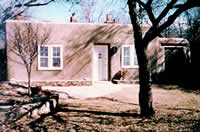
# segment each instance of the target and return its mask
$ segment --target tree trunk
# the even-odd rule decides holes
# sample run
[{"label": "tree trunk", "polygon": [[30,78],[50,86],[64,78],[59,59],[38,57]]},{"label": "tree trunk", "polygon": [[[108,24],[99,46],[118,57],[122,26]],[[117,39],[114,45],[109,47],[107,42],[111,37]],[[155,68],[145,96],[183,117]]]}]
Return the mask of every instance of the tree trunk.
[{"label": "tree trunk", "polygon": [[30,71],[26,72],[28,73],[28,93],[30,97],[32,93],[31,88],[31,78],[30,80],[31,76],[31,72]]},{"label": "tree trunk", "polygon": [[148,61],[147,56],[144,49],[142,48],[136,48],[137,53],[138,57],[139,67],[139,75],[140,85],[139,98],[139,102],[141,115],[147,117],[152,116],[156,113],[154,111],[153,104],[152,91],[150,81],[150,72],[148,68]]},{"label": "tree trunk", "polygon": [[136,52],[138,60],[139,68],[139,76],[140,84],[139,99],[140,109],[141,115],[146,117],[153,116],[155,113],[153,107],[153,103],[151,87],[150,82],[150,73],[148,67],[148,61],[146,53],[146,48],[148,44],[148,41],[144,42],[143,39],[142,30],[139,23],[138,22],[137,17],[136,4],[136,0],[128,0],[129,12],[133,28],[134,34],[135,44]]}]

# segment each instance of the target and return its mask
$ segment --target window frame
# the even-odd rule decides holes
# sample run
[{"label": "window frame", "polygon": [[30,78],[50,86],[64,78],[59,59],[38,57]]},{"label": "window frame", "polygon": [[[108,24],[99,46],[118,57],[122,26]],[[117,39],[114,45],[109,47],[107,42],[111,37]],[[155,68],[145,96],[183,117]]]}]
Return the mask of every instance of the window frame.
[{"label": "window frame", "polygon": [[[47,59],[47,68],[49,63],[48,60],[49,52],[48,51],[48,47],[43,46],[45,47],[43,47],[44,49],[43,52],[42,50],[43,54],[46,54],[45,51],[46,53],[46,49],[45,48],[47,48],[47,55],[43,55],[42,56],[40,55],[40,61],[39,65],[41,66],[42,62],[41,64],[41,59]],[[41,47],[40,48],[40,53],[41,55]],[[44,67],[45,67],[45,66],[44,65]]]},{"label": "window frame", "polygon": [[[125,45],[122,45],[122,49],[121,47],[122,51],[121,54],[122,52],[121,57],[121,67],[124,68],[139,68],[138,63],[136,66],[135,62],[135,58],[137,58],[135,47],[133,44],[127,45],[129,44]],[[129,62],[130,60],[130,65],[124,65],[124,48],[126,47],[130,47],[130,59]]]},{"label": "window frame", "polygon": [[[61,45],[39,45],[38,48],[38,70],[62,70],[63,68],[63,46]],[[48,66],[46,67],[41,67],[40,62],[41,57],[40,52],[40,48],[43,47],[47,47],[48,49],[48,57],[47,55],[48,62]],[[53,54],[53,48],[57,47],[55,48],[59,47],[60,49],[60,65],[59,67],[53,66],[53,58],[55,58]],[[56,56],[56,58],[59,58],[59,56]]]}]

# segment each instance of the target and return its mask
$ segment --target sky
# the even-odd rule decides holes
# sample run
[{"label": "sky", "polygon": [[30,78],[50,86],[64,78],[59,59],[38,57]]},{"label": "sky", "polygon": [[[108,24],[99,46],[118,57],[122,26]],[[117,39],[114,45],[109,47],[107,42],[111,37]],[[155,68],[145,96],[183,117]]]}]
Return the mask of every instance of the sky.
[{"label": "sky", "polygon": [[[87,22],[83,15],[85,13],[83,8],[80,8],[80,5],[77,5],[72,7],[69,3],[67,5],[66,2],[56,3],[53,2],[48,5],[39,7],[34,7],[29,10],[30,15],[32,16],[31,20],[36,21],[45,21],[52,22],[63,23],[70,22],[70,18],[73,12],[74,14],[74,11],[79,22],[83,22],[83,23]],[[125,0],[93,0],[94,1],[97,3],[90,9],[92,13],[91,15],[90,13],[90,23],[102,23],[106,21],[106,14],[112,14],[112,19],[117,18],[121,24],[129,24],[131,23],[130,18],[128,12],[128,7],[124,1]],[[84,6],[87,6],[87,3],[92,0],[87,0],[83,0],[81,1],[86,1]],[[181,18],[182,21],[185,19]]]},{"label": "sky", "polygon": [[[82,16],[83,9],[78,5],[72,7],[70,4],[67,4],[63,2],[61,3],[50,3],[49,5],[40,7],[34,7],[29,10],[30,15],[32,16],[31,20],[38,21],[42,21],[59,22],[63,23],[64,22],[69,22],[70,20],[70,18],[73,12],[75,12],[78,20],[79,20],[82,22],[87,22],[84,20],[84,16]],[[112,14],[113,16],[113,18],[117,18],[122,21],[127,20],[128,22],[129,17],[128,12],[124,10],[123,11],[119,10],[125,7],[125,4],[120,1],[121,0],[116,0],[116,2],[111,2],[114,0],[103,0],[105,1],[99,0],[95,0],[96,4],[97,5],[92,6],[91,11],[92,13],[90,17],[91,17],[91,22],[95,23],[104,22],[105,22],[106,18],[106,14]],[[126,23],[130,23],[130,20],[129,22]],[[121,14],[120,16],[118,15]],[[84,0],[86,1],[88,0]],[[101,17],[100,15],[101,13]]]},{"label": "sky", "polygon": [[68,21],[70,20],[69,16],[71,16],[71,12],[67,11],[69,10],[69,6],[65,5],[60,5],[53,3],[48,4],[50,5],[38,7],[34,7],[29,10],[30,15],[32,16],[31,20],[39,21],[43,21],[58,22],[63,22]]}]

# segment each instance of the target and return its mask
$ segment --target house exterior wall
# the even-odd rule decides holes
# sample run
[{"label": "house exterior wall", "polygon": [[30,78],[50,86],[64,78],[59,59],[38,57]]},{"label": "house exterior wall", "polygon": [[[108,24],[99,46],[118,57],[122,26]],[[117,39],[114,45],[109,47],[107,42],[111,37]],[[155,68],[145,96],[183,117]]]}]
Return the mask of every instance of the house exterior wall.
[{"label": "house exterior wall", "polygon": [[[20,58],[11,52],[9,51],[12,46],[11,39],[12,41],[13,30],[15,25],[18,24],[23,28],[23,24],[27,23],[31,23],[34,25],[39,25],[41,29],[44,28],[50,29],[51,33],[49,42],[45,45],[63,45],[63,70],[38,70],[38,59],[35,60],[32,68],[32,72],[31,79],[34,81],[40,81],[45,80],[49,81],[64,80],[82,80],[93,81],[93,52],[95,44],[108,44],[110,48],[109,51],[113,46],[117,46],[118,48],[117,52],[113,55],[109,57],[109,80],[113,77],[115,73],[122,69],[121,66],[121,46],[127,44],[134,44],[132,27],[131,25],[111,24],[89,24],[73,23],[63,24],[35,22],[8,20],[6,23],[7,52],[8,58],[7,69],[8,67],[8,80],[27,80],[27,73],[24,65]],[[128,74],[126,79],[133,80],[138,78],[138,68],[128,69]],[[144,31],[148,29],[148,27],[144,27]]]},{"label": "house exterior wall", "polygon": [[[21,59],[11,52],[10,49],[12,45],[11,41],[14,33],[13,27],[17,24],[24,28],[23,24],[30,23],[36,25],[40,27],[40,29],[47,29],[51,32],[50,39],[46,45],[62,45],[63,49],[63,66],[62,70],[38,70],[38,57],[34,62],[32,69],[32,73],[31,78],[34,81],[68,81],[72,80],[79,81],[93,81],[94,75],[94,45],[108,45],[109,49],[108,50],[109,54],[108,61],[108,71],[109,78],[108,76],[109,81],[118,71],[123,70],[121,62],[122,50],[122,45],[134,45],[132,25],[112,24],[95,24],[71,23],[63,24],[43,22],[34,22],[18,20],[7,20],[6,23],[7,54],[7,64],[8,80],[25,81],[27,80],[27,74],[26,69]],[[161,45],[161,41],[160,38],[156,38],[149,44],[147,52],[149,59],[149,65],[151,69],[151,74],[157,74],[163,71],[165,67],[164,63],[165,59],[165,47]],[[127,68],[127,75],[125,76],[125,80],[138,80],[138,68]],[[117,51],[112,55],[111,51],[113,47],[117,47]],[[143,33],[147,31],[149,27],[147,26],[143,26]],[[171,41],[165,43],[171,43]]]},{"label": "house exterior wall", "polygon": [[[178,68],[177,67],[178,64],[180,67],[179,70],[181,69],[181,72],[183,77],[186,76],[185,72],[188,67],[187,67],[190,62],[190,48],[189,43],[186,39],[180,38],[156,38],[158,39],[154,39],[150,45],[149,44],[148,48],[149,66],[151,74],[151,78],[153,82],[158,83],[164,83],[171,79],[172,77],[169,77],[167,72],[166,63],[168,63],[168,60],[165,59],[169,57],[166,54],[166,49],[170,48],[171,49],[183,49],[184,54],[182,57],[184,58],[180,58],[181,60],[183,59],[185,60],[185,64],[181,66],[180,66],[179,61],[180,60],[176,60],[176,63],[170,67],[173,68],[170,70],[175,70],[173,73],[174,78],[173,79],[174,82],[178,82],[177,81],[180,77],[179,77],[175,74],[179,74],[181,76],[180,73],[179,73],[174,69]],[[175,77],[176,76],[178,77]]]}]

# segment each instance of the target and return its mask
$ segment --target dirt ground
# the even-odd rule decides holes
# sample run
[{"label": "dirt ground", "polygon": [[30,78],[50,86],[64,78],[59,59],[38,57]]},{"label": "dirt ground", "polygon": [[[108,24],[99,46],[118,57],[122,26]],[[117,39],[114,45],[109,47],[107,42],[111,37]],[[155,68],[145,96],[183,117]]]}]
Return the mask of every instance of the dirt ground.
[{"label": "dirt ground", "polygon": [[186,91],[179,87],[174,85],[169,86],[153,85],[153,91],[154,107],[157,114],[153,117],[148,119],[140,117],[139,112],[138,97],[138,93],[139,89],[136,87],[124,87],[119,91],[105,95],[101,97],[85,98],[77,99],[79,98],[68,98],[59,101],[60,103],[58,108],[54,112],[44,115],[37,119],[31,118],[23,118],[19,120],[15,121],[12,119],[7,119],[6,116],[9,112],[12,107],[22,103],[30,103],[34,97],[31,98],[26,95],[27,90],[23,87],[11,84],[5,83],[0,83],[0,115],[1,119],[0,124],[0,131],[53,131],[67,131],[71,132],[82,131],[103,131],[107,132],[114,131],[118,132],[119,131],[125,132],[126,131],[200,131],[200,91]]}]

